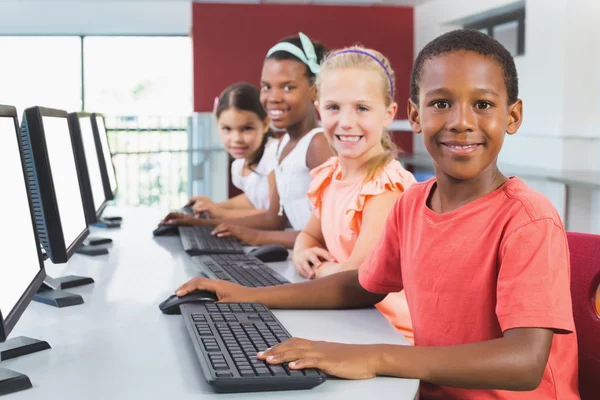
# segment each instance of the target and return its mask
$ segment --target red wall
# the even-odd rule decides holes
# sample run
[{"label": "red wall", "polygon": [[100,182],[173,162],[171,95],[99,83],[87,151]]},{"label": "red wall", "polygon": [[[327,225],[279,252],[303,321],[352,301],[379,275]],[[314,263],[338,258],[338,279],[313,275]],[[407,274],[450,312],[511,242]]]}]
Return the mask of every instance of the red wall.
[{"label": "red wall", "polygon": [[258,86],[263,61],[268,50],[283,37],[295,35],[300,30],[311,38],[322,42],[331,49],[359,43],[366,47],[372,47],[388,57],[396,74],[396,90],[399,106],[398,119],[406,119],[406,101],[408,97],[410,73],[413,59],[413,9],[404,7],[359,7],[258,4],[250,5],[193,3],[192,33],[194,58],[194,107],[196,111],[212,111],[214,98],[225,88],[236,81],[247,81]]}]

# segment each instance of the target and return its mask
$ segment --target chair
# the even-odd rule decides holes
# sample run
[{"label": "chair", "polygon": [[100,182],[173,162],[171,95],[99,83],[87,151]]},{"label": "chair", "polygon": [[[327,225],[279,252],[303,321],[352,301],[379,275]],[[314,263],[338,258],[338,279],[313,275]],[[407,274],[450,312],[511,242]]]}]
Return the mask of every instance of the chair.
[{"label": "chair", "polygon": [[598,292],[600,281],[600,235],[577,233],[567,233],[571,264],[571,290],[574,318],[577,334],[579,350],[579,387],[582,400],[595,399],[600,398],[600,317],[596,308]]}]

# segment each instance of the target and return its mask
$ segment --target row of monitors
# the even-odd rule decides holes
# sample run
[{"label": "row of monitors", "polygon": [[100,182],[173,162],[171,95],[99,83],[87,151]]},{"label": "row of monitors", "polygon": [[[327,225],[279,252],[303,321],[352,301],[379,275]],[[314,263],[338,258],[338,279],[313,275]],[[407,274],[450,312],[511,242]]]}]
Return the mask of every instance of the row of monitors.
[{"label": "row of monitors", "polygon": [[2,260],[0,268],[0,342],[4,341],[46,277],[43,261],[42,248],[53,263],[65,263],[82,244],[89,233],[88,226],[97,222],[107,202],[113,199],[117,190],[117,182],[102,114],[74,113],[39,107],[28,108],[23,112],[22,123],[19,128],[17,113],[14,107],[0,105],[0,169],[2,173],[0,203],[5,217],[0,232],[0,256]]}]

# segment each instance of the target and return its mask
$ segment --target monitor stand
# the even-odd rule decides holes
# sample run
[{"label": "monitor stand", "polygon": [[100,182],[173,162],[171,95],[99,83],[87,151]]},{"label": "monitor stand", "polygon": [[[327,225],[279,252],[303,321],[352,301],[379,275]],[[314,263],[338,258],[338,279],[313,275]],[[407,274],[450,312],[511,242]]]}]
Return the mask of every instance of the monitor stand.
[{"label": "monitor stand", "polygon": [[[4,343],[0,343],[0,361],[3,361],[44,350],[51,349],[50,345],[45,341],[41,341],[36,339],[21,336],[8,340]],[[28,389],[32,387],[31,381],[27,376],[9,369],[0,368],[0,395],[3,395]]]},{"label": "monitor stand", "polygon": [[108,249],[104,248],[94,248],[93,246],[97,244],[101,244],[108,243],[112,242],[112,240],[107,238],[98,238],[94,239],[90,239],[87,243],[85,242],[74,252],[78,254],[90,256],[94,256],[105,255],[109,253]]},{"label": "monitor stand", "polygon": [[37,293],[34,295],[33,300],[39,302],[59,308],[82,304],[84,303],[83,298],[79,295],[64,291],[62,290],[94,283],[93,279],[89,277],[84,277],[72,275],[59,278],[54,278],[47,276]]},{"label": "monitor stand", "polygon": [[92,225],[98,227],[103,228],[120,228],[121,224],[121,222],[117,220],[113,220],[106,218],[102,217],[104,218],[99,218],[97,222]]},{"label": "monitor stand", "polygon": [[122,222],[123,218],[120,216],[108,216],[106,217],[101,217],[101,219],[113,222]]},{"label": "monitor stand", "polygon": [[0,395],[8,394],[32,388],[31,380],[27,376],[11,370],[3,368],[0,368]]}]

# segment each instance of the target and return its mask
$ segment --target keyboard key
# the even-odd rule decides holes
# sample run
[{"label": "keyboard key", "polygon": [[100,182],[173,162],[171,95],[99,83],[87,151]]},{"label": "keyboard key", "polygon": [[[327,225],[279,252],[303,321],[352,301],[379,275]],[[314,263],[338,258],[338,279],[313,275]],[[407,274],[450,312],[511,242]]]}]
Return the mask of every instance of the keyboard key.
[{"label": "keyboard key", "polygon": [[[193,321],[192,325],[186,324],[187,329],[191,327],[192,339],[198,341],[201,346],[194,346],[199,355],[209,363],[200,363],[207,380],[222,379],[215,388],[225,392],[238,392],[242,386],[244,391],[263,391],[274,387],[271,379],[277,379],[277,386],[283,389],[299,389],[313,387],[323,382],[324,378],[315,369],[303,370],[290,370],[287,364],[271,365],[257,358],[257,353],[275,345],[289,337],[285,329],[273,316],[267,308],[259,304],[249,303],[203,303],[198,305],[198,309],[194,308],[194,316],[183,310],[183,317]],[[237,379],[243,379],[243,384],[235,381]],[[265,318],[272,321],[263,322]]]}]

